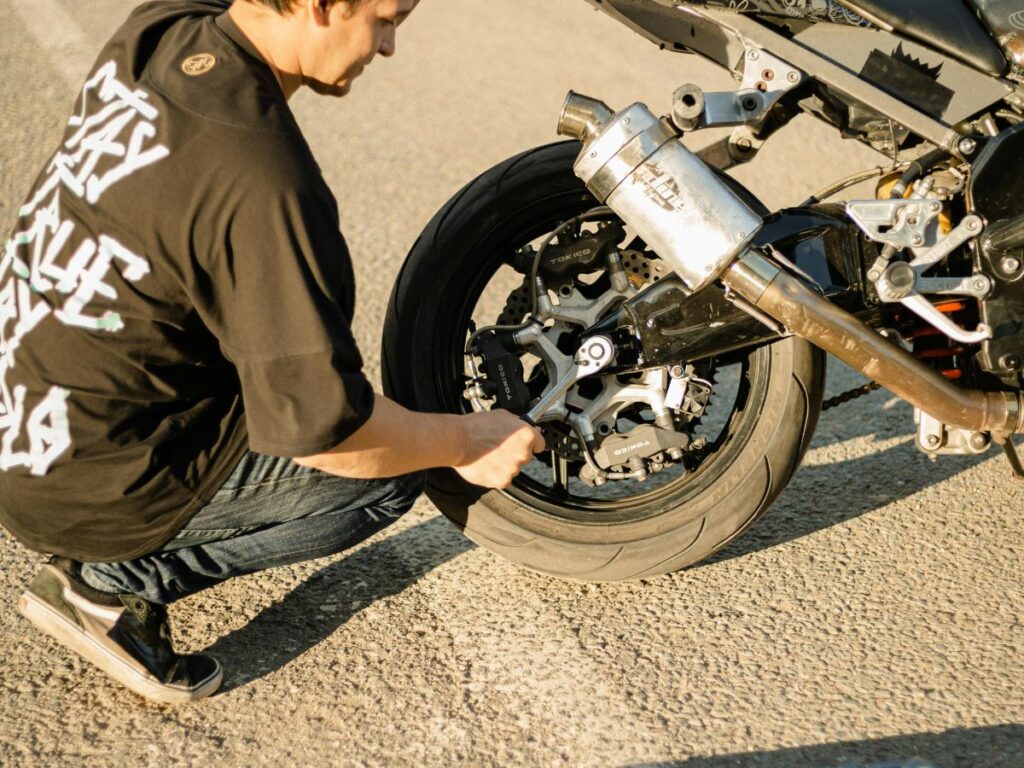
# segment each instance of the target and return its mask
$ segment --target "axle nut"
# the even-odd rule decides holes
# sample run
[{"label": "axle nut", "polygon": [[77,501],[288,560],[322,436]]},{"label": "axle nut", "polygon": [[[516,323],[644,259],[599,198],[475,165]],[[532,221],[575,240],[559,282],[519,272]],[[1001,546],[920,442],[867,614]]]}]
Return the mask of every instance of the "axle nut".
[{"label": "axle nut", "polygon": [[1019,370],[1021,366],[1021,358],[1015,354],[1006,354],[999,358],[999,364],[1002,369],[1012,371]]},{"label": "axle nut", "polygon": [[1020,271],[1021,267],[1021,262],[1019,259],[1012,257],[1004,257],[1000,262],[1000,269],[1006,274],[1011,275]]}]

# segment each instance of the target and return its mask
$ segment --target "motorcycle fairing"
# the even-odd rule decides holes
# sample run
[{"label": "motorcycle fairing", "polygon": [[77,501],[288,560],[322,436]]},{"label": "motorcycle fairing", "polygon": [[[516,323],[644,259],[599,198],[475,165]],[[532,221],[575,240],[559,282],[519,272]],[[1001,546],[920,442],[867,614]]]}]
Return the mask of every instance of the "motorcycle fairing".
[{"label": "motorcycle fairing", "polygon": [[1019,0],[969,0],[977,9],[982,20],[992,33],[1018,71],[1024,70],[1024,9]]},{"label": "motorcycle fairing", "polygon": [[699,0],[697,4],[727,8],[739,12],[745,12],[785,17],[813,22],[825,22],[858,26],[872,26],[869,21],[835,0]]},{"label": "motorcycle fairing", "polygon": [[889,27],[899,34],[919,40],[960,59],[981,71],[997,76],[1005,75],[1009,66],[1006,57],[979,20],[962,0],[841,0],[842,5],[870,19]]},{"label": "motorcycle fairing", "polygon": [[675,4],[662,0],[586,0],[589,4],[664,49],[696,53],[731,71],[744,56],[744,48],[741,42],[714,23],[679,11]]},{"label": "motorcycle fairing", "polygon": [[856,12],[860,9],[881,24],[907,37],[918,40],[959,59],[989,75],[1002,76],[1008,71],[1008,60],[979,19],[959,0],[796,0],[687,0],[681,3],[674,0],[586,0],[596,8],[612,16],[659,45],[679,51],[693,50],[731,69],[737,59],[723,55],[724,47],[720,31],[715,45],[715,29],[705,29],[679,10],[681,5],[705,6],[786,19],[801,22],[800,27],[817,22],[826,22],[842,26],[871,27],[870,22]]}]

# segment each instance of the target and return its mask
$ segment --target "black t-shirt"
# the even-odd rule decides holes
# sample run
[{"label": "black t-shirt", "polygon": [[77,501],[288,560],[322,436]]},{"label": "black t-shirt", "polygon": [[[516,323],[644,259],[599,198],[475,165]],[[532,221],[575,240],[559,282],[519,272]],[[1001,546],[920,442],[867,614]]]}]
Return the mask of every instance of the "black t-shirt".
[{"label": "black t-shirt", "polygon": [[350,327],[355,298],[351,261],[339,229],[337,206],[271,72],[216,0],[166,0],[139,6],[103,50],[78,99],[61,144],[23,206],[0,267],[0,521],[30,548],[86,560],[122,560],[153,551],[173,535],[212,495],[247,450],[282,456],[312,455],[335,446],[361,426],[372,412],[373,398]]}]

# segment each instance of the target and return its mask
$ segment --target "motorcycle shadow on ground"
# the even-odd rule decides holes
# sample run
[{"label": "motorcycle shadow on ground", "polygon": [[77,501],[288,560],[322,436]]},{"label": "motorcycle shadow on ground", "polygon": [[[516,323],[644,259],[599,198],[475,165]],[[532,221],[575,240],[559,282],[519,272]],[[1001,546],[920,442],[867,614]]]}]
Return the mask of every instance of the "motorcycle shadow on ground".
[{"label": "motorcycle shadow on ground", "polygon": [[225,679],[218,696],[275,672],[328,638],[364,608],[380,600],[402,592],[432,570],[476,546],[456,531],[446,519],[436,516],[396,533],[385,531],[354,552],[321,568],[279,600],[262,611],[245,625],[219,639],[205,651],[225,662]]},{"label": "motorcycle shadow on ground", "polygon": [[940,768],[1019,768],[1024,762],[1024,724],[1006,724],[966,729],[957,728],[939,733],[921,733],[870,740],[840,742],[764,752],[756,752],[674,761],[629,764],[626,768],[840,768],[897,768],[914,766],[913,758],[919,758],[918,765]]},{"label": "motorcycle shadow on ground", "polygon": [[[799,468],[784,491],[761,520],[735,541],[698,566],[721,562],[782,544],[848,521],[895,503],[945,481],[987,460],[1006,461],[995,449],[982,456],[944,456],[934,461],[918,452],[912,436],[908,435],[901,442],[854,458],[817,464],[807,463]],[[1010,469],[1006,466],[1008,483]]]}]

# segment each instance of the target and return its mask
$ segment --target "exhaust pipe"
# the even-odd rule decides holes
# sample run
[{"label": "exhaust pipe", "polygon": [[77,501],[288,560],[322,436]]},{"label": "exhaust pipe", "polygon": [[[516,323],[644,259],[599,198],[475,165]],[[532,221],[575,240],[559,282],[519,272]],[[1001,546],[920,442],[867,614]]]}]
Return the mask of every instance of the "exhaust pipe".
[{"label": "exhaust pipe", "polygon": [[723,276],[722,282],[760,311],[781,323],[788,331],[810,341],[883,386],[894,394],[945,424],[977,432],[1016,433],[1024,431],[1024,412],[1020,393],[991,393],[961,388],[813,290],[760,253],[751,250],[733,264]]},{"label": "exhaust pipe", "polygon": [[603,102],[570,91],[563,105],[558,126],[558,133],[584,142],[597,133],[613,119],[614,115],[611,109]]},{"label": "exhaust pipe", "polygon": [[705,165],[678,140],[674,129],[659,120],[641,103],[614,114],[601,102],[570,92],[562,111],[558,133],[582,140],[584,147],[573,169],[599,201],[611,207],[695,291],[718,279],[757,310],[782,324],[788,331],[810,341],[941,422],[962,429],[1000,434],[1024,432],[1024,397],[1019,393],[991,393],[962,389],[802,283],[764,255],[747,247],[763,221]]}]

